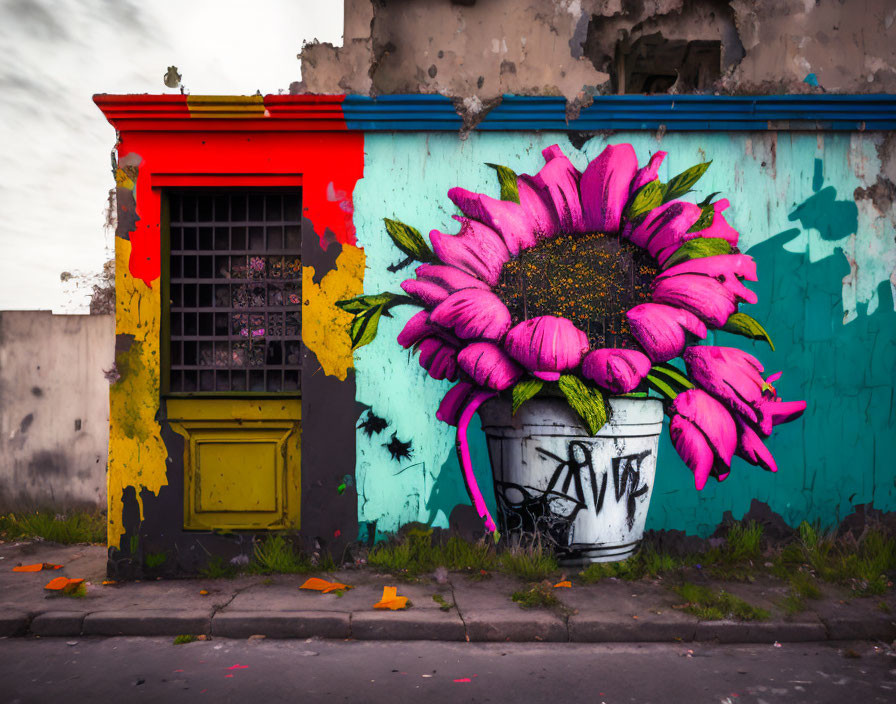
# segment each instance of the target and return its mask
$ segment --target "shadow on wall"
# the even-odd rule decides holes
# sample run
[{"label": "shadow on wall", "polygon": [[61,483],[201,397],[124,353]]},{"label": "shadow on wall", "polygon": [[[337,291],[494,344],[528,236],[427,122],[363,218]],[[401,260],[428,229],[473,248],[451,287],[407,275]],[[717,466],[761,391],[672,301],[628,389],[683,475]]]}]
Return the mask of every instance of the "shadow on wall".
[{"label": "shadow on wall", "polygon": [[[896,477],[891,466],[896,449],[893,378],[896,373],[896,314],[890,281],[881,282],[877,290],[877,308],[868,314],[869,304],[858,304],[855,318],[844,324],[843,279],[852,271],[844,251],[811,262],[808,252],[793,253],[784,247],[803,233],[798,227],[777,234],[749,250],[759,268],[760,280],[752,286],[760,298],[749,314],[768,325],[777,350],[772,352],[725,333],[716,333],[716,344],[742,346],[761,357],[767,372],[784,371],[777,386],[783,398],[805,398],[809,404],[803,417],[767,442],[780,468],[774,476],[735,458],[730,478],[724,484],[708,484],[701,497],[690,485],[687,468],[678,459],[665,432],[659,454],[665,471],[659,472],[647,528],[658,529],[692,525],[690,532],[708,535],[727,507],[738,517],[747,510],[751,497],[766,502],[793,526],[804,520],[843,518],[856,505],[870,502],[881,508],[891,507],[896,493]],[[815,160],[814,193],[791,212],[788,219],[817,232],[826,241],[839,240],[858,231],[856,202],[839,199],[833,186],[822,187],[822,161]],[[708,515],[701,503],[714,498],[719,514]]]},{"label": "shadow on wall", "polygon": [[[694,491],[691,473],[676,454],[665,431],[661,437],[660,464],[647,529],[686,528],[689,534],[709,535],[728,509],[736,516],[745,514],[753,497],[767,503],[793,526],[802,521],[846,516],[854,505],[870,502],[883,509],[894,504],[896,480],[891,459],[896,455],[896,431],[892,409],[896,404],[892,380],[896,374],[896,313],[889,281],[879,284],[876,309],[868,314],[868,304],[859,304],[856,318],[844,324],[843,278],[850,273],[850,264],[842,251],[812,263],[807,252],[793,253],[784,247],[803,233],[799,227],[781,232],[749,250],[757,262],[761,279],[753,285],[760,300],[748,313],[768,325],[777,350],[719,331],[708,344],[739,346],[761,358],[768,373],[785,372],[777,387],[784,398],[805,398],[809,405],[803,417],[768,441],[780,469],[774,476],[735,458],[731,477],[722,484],[712,482],[701,492]],[[834,186],[823,187],[821,160],[816,160],[812,194],[788,215],[806,230],[815,229],[825,241],[840,240],[858,230],[858,211],[853,199],[839,199]],[[452,526],[471,533],[477,520],[465,492],[456,456],[453,452],[437,474],[425,504],[432,521],[442,511]],[[496,511],[484,435],[474,426],[470,433],[473,464],[490,510]]]}]

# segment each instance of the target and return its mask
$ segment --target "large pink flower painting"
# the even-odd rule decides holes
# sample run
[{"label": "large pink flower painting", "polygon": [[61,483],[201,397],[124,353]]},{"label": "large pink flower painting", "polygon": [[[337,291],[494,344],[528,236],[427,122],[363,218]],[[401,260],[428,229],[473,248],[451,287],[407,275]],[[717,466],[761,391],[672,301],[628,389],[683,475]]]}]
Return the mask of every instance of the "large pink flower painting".
[{"label": "large pink flower painting", "polygon": [[[430,232],[431,247],[414,228],[393,220],[385,221],[392,239],[408,257],[423,262],[401,286],[405,294],[366,295],[338,304],[355,315],[349,331],[355,348],[373,339],[380,316],[401,303],[420,306],[397,337],[400,346],[419,352],[419,362],[433,378],[454,381],[435,417],[458,428],[458,451],[474,505],[490,531],[496,530],[472,474],[466,437],[468,423],[482,402],[501,392],[512,396],[514,409],[537,394],[564,395],[593,434],[607,419],[605,396],[655,394],[664,400],[674,447],[693,472],[696,489],[702,489],[711,475],[721,482],[728,476],[734,455],[774,473],[778,467],[763,441],[776,425],[797,418],[807,406],[804,401],[782,402],[772,384],[779,375],[763,378],[761,362],[739,349],[698,344],[714,328],[772,342],[762,326],[738,307],[757,302],[757,295],[742,282],[758,280],[754,259],[738,250],[738,232],[724,219],[729,200],[710,197],[698,204],[682,201],[710,164],[698,164],[662,184],[657,173],[666,152],[658,152],[641,168],[630,143],[609,146],[580,173],[556,144],[544,150],[545,165],[534,177],[496,165],[501,198],[452,187],[447,196],[460,209],[458,233]],[[687,371],[668,363],[681,356]]]}]

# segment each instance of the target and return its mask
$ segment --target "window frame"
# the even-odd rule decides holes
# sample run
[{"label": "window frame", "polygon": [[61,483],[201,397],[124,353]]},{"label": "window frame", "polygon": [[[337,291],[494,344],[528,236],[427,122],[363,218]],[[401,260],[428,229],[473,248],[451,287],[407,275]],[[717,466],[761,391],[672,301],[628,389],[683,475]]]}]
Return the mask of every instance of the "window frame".
[{"label": "window frame", "polygon": [[[153,174],[152,189],[157,190],[160,198],[160,278],[161,316],[159,329],[160,339],[160,392],[162,398],[207,398],[211,399],[284,398],[302,398],[301,370],[299,366],[299,390],[279,391],[172,391],[170,384],[171,362],[171,335],[170,331],[171,301],[171,242],[170,193],[175,190],[190,191],[223,189],[232,190],[294,190],[301,195],[303,178],[300,174],[203,174]],[[300,214],[305,210],[300,200]],[[301,257],[301,246],[296,254]],[[302,340],[300,335],[299,342],[301,351]]]}]

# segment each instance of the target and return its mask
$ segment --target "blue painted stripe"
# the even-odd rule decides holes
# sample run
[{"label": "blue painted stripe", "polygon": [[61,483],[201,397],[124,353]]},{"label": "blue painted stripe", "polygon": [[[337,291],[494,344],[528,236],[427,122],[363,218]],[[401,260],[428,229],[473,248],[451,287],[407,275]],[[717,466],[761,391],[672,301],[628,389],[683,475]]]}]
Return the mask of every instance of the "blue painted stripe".
[{"label": "blue painted stripe", "polygon": [[[732,131],[753,130],[829,130],[833,131],[896,130],[896,95],[873,94],[869,95],[797,95],[741,96],[666,95],[656,96],[600,96],[574,120],[567,123],[564,98],[507,96],[476,127],[480,130],[559,130],[582,131],[636,129],[655,130],[663,126],[668,130]],[[460,130],[462,123],[449,99],[440,95],[392,95],[380,97],[347,96],[342,105],[348,129],[368,131],[425,131]]]}]

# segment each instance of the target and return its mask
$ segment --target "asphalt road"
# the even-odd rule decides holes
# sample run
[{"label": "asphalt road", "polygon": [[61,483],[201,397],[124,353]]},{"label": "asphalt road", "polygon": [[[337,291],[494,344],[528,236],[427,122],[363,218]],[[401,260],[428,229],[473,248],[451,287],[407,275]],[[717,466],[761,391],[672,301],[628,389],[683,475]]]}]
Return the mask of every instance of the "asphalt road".
[{"label": "asphalt road", "polygon": [[852,702],[856,704],[896,701],[896,652],[875,644],[805,644],[724,646],[701,644],[588,645],[568,644],[468,644],[429,642],[365,642],[238,640],[219,639],[174,646],[170,638],[99,638],[61,639],[12,638],[0,640],[0,701],[5,703],[84,702],[265,702],[426,702],[544,702],[562,704],[581,701],[610,704],[626,702],[745,704]]}]

